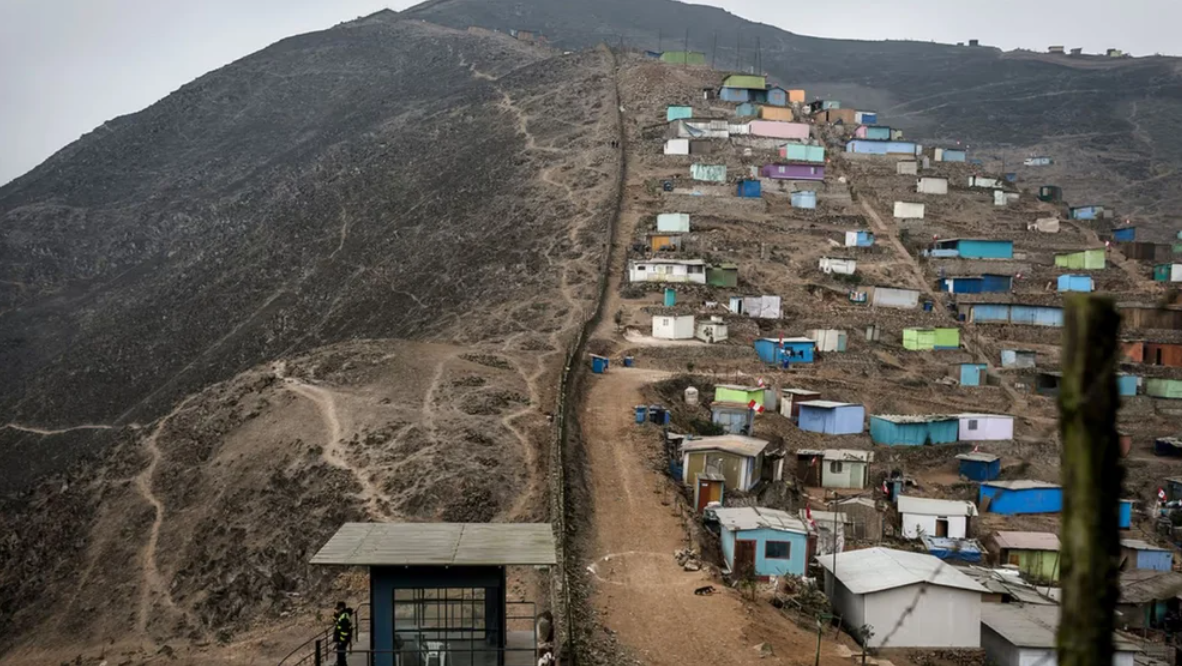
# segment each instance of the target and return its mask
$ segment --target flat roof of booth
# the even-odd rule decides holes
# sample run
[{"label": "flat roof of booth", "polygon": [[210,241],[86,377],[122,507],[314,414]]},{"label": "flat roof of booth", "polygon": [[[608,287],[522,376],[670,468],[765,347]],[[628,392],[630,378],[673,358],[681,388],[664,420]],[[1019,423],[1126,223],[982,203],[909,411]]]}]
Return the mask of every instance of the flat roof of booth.
[{"label": "flat roof of booth", "polygon": [[548,566],[556,564],[556,544],[551,525],[543,523],[514,524],[454,523],[347,523],[329,540],[310,561],[316,565],[373,566]]}]

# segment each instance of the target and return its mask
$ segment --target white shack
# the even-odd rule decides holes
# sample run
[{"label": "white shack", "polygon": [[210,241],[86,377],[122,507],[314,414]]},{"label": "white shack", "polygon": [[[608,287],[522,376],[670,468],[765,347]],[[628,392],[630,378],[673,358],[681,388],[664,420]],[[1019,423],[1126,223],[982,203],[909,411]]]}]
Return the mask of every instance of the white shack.
[{"label": "white shack", "polygon": [[1004,441],[1013,439],[1013,431],[1014,417],[1009,415],[983,414],[959,414],[959,433],[958,440],[963,441]]},{"label": "white shack", "polygon": [[[983,603],[981,607],[981,646],[986,654],[986,661],[996,666],[1057,666],[1056,637],[1061,609],[1059,605],[999,603]],[[1116,634],[1114,642],[1113,666],[1133,666],[1136,646]]]},{"label": "white shack", "polygon": [[923,177],[917,181],[917,193],[939,195],[946,195],[948,192],[948,180],[944,178]]},{"label": "white shack", "polygon": [[919,203],[895,202],[894,207],[894,217],[897,219],[924,219],[925,215],[925,204]]},{"label": "white shack", "polygon": [[690,155],[690,140],[687,138],[667,139],[664,149],[664,155]]},{"label": "white shack", "polygon": [[967,538],[970,518],[979,515],[977,508],[972,502],[955,500],[944,500],[906,496],[898,496],[897,509],[901,517],[901,525],[903,536],[909,539],[917,539],[923,536],[957,539]]},{"label": "white shack", "polygon": [[1051,216],[1050,218],[1040,218],[1027,226],[1028,231],[1036,231],[1044,233],[1059,233],[1061,228],[1060,220]]},{"label": "white shack", "polygon": [[868,548],[817,559],[825,571],[825,590],[837,613],[841,615],[845,624],[852,627],[871,626],[875,632],[868,640],[869,647],[880,647],[889,638],[891,648],[979,648],[981,639],[981,596],[986,589],[957,569],[931,555],[883,548]]},{"label": "white shack", "polygon": [[690,232],[690,215],[682,213],[666,213],[657,215],[657,232],[686,233]]},{"label": "white shack", "polygon": [[970,176],[968,179],[968,186],[973,187],[994,189],[1003,187],[1002,181],[994,178],[987,178],[979,176]]},{"label": "white shack", "polygon": [[899,175],[918,175],[918,162],[914,161],[901,161],[896,164],[896,173]]},{"label": "white shack", "polygon": [[822,257],[819,262],[819,268],[826,274],[834,274],[853,275],[856,271],[857,263],[855,259],[843,257]]},{"label": "white shack", "polygon": [[688,340],[695,338],[695,319],[693,315],[674,314],[664,315],[658,314],[653,317],[652,326],[652,337],[660,339],[677,340]]},{"label": "white shack", "polygon": [[728,326],[720,317],[712,317],[710,320],[700,321],[696,324],[695,337],[698,339],[708,343],[716,343],[728,340]]},{"label": "white shack", "polygon": [[629,262],[629,282],[691,283],[706,284],[706,263],[700,259],[682,260],[653,258],[646,260],[634,260]]},{"label": "white shack", "polygon": [[1020,200],[1020,195],[1016,193],[1005,192],[1004,190],[996,189],[993,192],[995,206],[1006,206],[1010,204],[1015,203]]},{"label": "white shack", "polygon": [[874,286],[871,304],[876,307],[883,307],[905,309],[916,309],[919,304],[920,291],[912,289]]},{"label": "white shack", "polygon": [[805,336],[815,341],[816,345],[815,350],[821,352],[845,352],[847,349],[848,339],[847,332],[843,330],[831,329],[814,329],[806,332]]}]

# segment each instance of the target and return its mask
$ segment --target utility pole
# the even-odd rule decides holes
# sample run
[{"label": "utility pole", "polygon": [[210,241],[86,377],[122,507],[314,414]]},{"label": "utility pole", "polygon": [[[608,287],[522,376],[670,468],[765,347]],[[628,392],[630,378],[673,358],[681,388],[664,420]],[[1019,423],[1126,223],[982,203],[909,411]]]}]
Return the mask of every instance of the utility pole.
[{"label": "utility pole", "polygon": [[689,65],[689,49],[688,45],[689,41],[689,28],[687,27],[685,34],[684,50],[685,58],[684,64],[688,67]]},{"label": "utility pole", "polygon": [[711,70],[715,69],[716,58],[717,54],[717,50],[718,34],[716,29],[713,34],[713,44],[711,54]]},{"label": "utility pole", "polygon": [[659,29],[658,36],[658,52],[663,54],[663,32]]},{"label": "utility pole", "polygon": [[736,72],[741,72],[741,33],[737,31],[736,34],[736,45],[735,60],[734,60]]},{"label": "utility pole", "polygon": [[1118,504],[1123,477],[1116,426],[1119,401],[1116,380],[1118,337],[1121,319],[1112,299],[1077,295],[1067,298],[1063,333],[1062,384],[1058,399],[1062,447],[1061,472],[1063,482],[1062,559],[1062,613],[1057,636],[1057,657],[1061,666],[1106,666],[1112,663],[1116,605],[1118,600],[1117,571],[1119,552]]},{"label": "utility pole", "polygon": [[757,58],[756,70],[754,73],[757,75],[762,75],[763,71],[762,64],[762,57],[760,37],[757,35],[757,50],[756,48]]}]

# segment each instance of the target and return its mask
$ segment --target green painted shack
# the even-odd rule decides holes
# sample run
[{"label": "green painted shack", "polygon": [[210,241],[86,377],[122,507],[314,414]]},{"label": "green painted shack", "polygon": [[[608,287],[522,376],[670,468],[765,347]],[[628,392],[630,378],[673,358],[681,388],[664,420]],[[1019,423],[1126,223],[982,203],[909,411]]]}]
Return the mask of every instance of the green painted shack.
[{"label": "green painted shack", "polygon": [[767,88],[766,77],[761,76],[736,74],[726,77],[723,83],[723,87],[730,88],[744,89],[762,91],[766,91]]},{"label": "green painted shack", "polygon": [[748,405],[754,400],[757,405],[764,405],[765,389],[757,386],[723,385],[716,385],[714,399],[714,403],[735,403],[744,405]]},{"label": "green painted shack", "polygon": [[706,54],[703,52],[687,51],[666,51],[661,54],[660,61],[672,64],[693,65],[706,65]]},{"label": "green painted shack", "polygon": [[903,345],[905,349],[916,351],[930,351],[935,350],[958,349],[960,345],[960,336],[959,329],[953,328],[938,328],[930,329],[910,328],[903,331]]},{"label": "green painted shack", "polygon": [[1055,265],[1059,267],[1077,270],[1101,270],[1106,268],[1106,258],[1104,249],[1090,250],[1075,252],[1055,254]]},{"label": "green painted shack", "polygon": [[738,264],[720,264],[713,266],[708,266],[706,275],[707,283],[712,286],[734,288],[738,286]]},{"label": "green painted shack", "polygon": [[1033,532],[1019,532],[999,531],[993,536],[989,548],[999,565],[1015,565],[1027,579],[1036,583],[1053,583],[1059,580],[1061,568],[1059,538],[1055,533]]},{"label": "green painted shack", "polygon": [[1182,380],[1151,378],[1145,379],[1146,394],[1151,397],[1171,399],[1182,399]]}]

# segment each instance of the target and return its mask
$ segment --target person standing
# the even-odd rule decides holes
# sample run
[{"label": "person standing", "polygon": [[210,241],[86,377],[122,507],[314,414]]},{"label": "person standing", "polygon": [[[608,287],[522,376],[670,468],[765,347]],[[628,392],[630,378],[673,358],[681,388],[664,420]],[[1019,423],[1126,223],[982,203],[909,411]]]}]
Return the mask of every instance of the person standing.
[{"label": "person standing", "polygon": [[336,666],[348,666],[347,655],[351,647],[354,635],[353,616],[354,611],[343,601],[339,601],[334,612],[334,620],[333,639],[337,656]]}]

